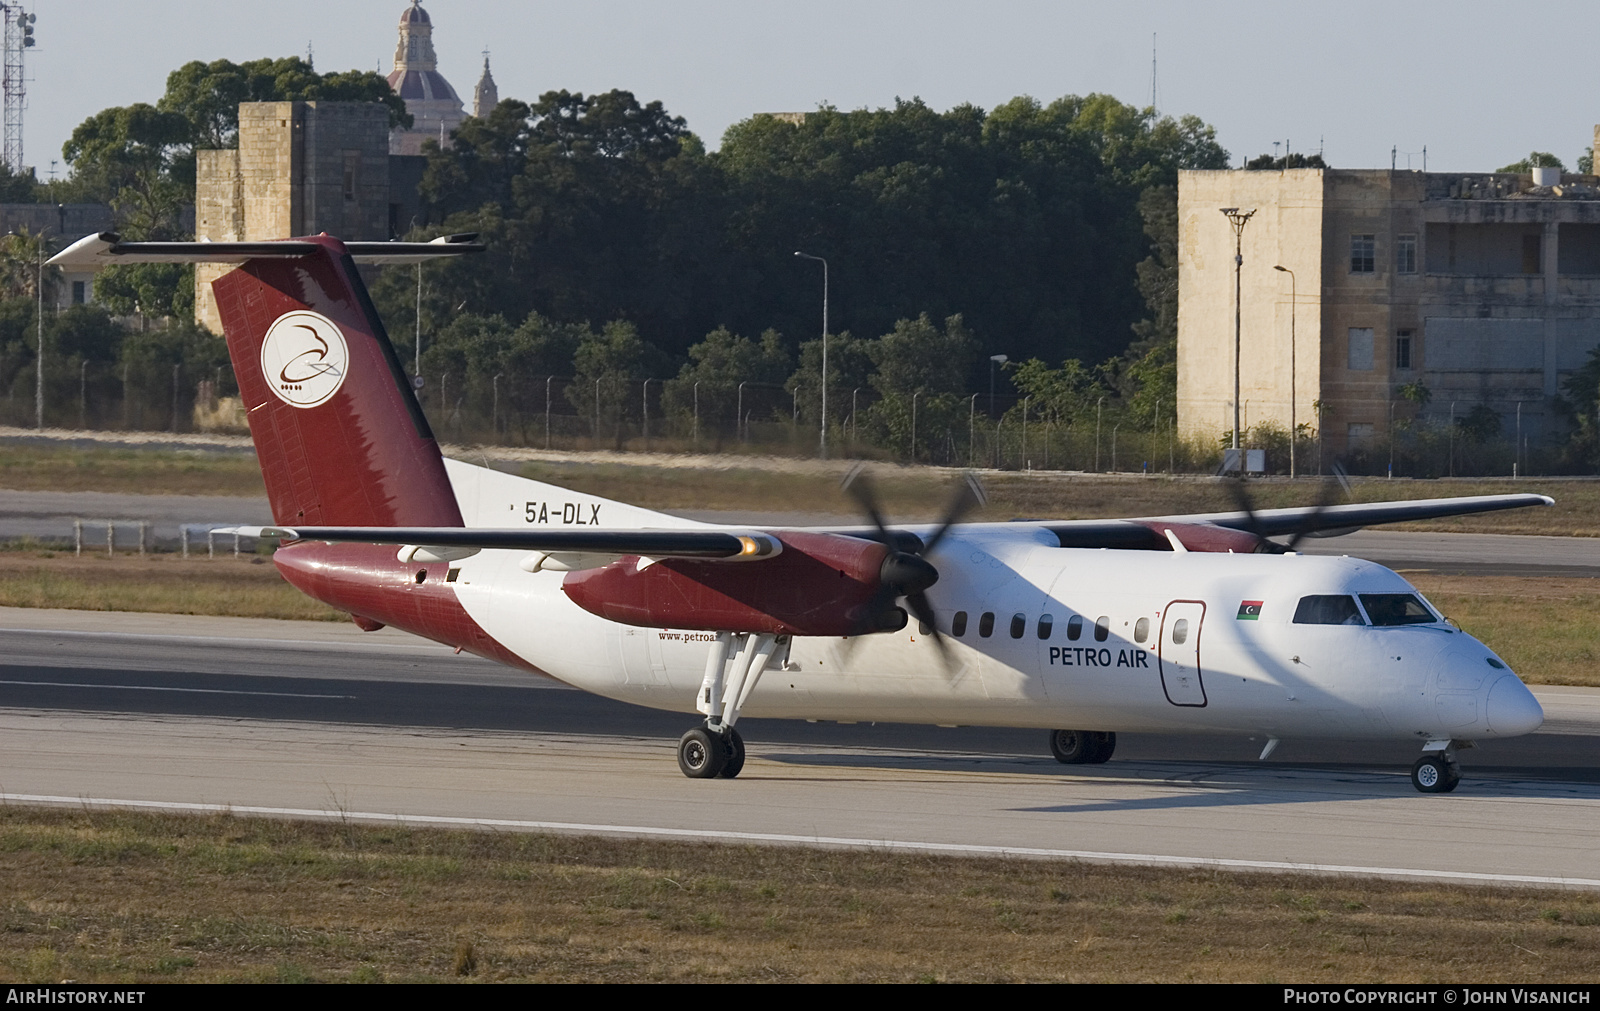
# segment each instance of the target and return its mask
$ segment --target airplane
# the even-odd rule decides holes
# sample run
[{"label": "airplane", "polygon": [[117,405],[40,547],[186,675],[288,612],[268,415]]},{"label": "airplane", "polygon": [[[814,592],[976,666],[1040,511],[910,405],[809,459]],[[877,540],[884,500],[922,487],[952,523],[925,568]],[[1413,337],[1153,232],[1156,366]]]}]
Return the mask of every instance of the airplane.
[{"label": "airplane", "polygon": [[1295,552],[1299,538],[1385,523],[1553,504],[1545,495],[1519,494],[1089,521],[961,522],[980,494],[964,481],[940,523],[890,525],[865,479],[850,485],[867,524],[798,530],[697,522],[444,458],[358,272],[358,264],[413,263],[482,250],[471,235],[422,242],[343,242],[327,235],[259,242],[127,242],[105,232],[79,239],[49,262],[78,270],[136,262],[233,263],[212,285],[276,525],[238,531],[281,541],[272,559],[290,583],[372,631],[388,625],[606,697],[702,717],[678,742],[678,767],[691,779],[736,778],[745,762],[741,717],[1037,728],[1047,732],[1053,757],[1069,765],[1106,763],[1121,732],[1265,737],[1264,761],[1284,738],[1414,742],[1422,749],[1410,775],[1419,792],[1451,792],[1462,778],[1457,751],[1476,741],[1528,735],[1544,722],[1541,706],[1501,656],[1452,624],[1398,573],[1368,561]]}]

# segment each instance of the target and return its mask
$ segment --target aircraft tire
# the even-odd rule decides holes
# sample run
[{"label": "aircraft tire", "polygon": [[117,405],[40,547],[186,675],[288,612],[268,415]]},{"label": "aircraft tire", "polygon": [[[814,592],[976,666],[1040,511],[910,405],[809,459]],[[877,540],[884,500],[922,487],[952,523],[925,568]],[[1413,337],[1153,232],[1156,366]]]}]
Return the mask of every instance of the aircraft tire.
[{"label": "aircraft tire", "polygon": [[688,778],[704,779],[715,778],[721,774],[728,761],[729,751],[720,738],[703,727],[696,727],[683,735],[679,742],[677,755],[680,771]]},{"label": "aircraft tire", "polygon": [[1066,729],[1050,730],[1050,745],[1051,751],[1056,760],[1064,764],[1088,764],[1094,762],[1097,751],[1095,737],[1091,732]]},{"label": "aircraft tire", "polygon": [[1430,793],[1447,793],[1453,791],[1460,783],[1460,774],[1456,764],[1438,753],[1423,755],[1413,766],[1411,776],[1414,786],[1419,792]]},{"label": "aircraft tire", "polygon": [[726,761],[718,774],[719,778],[731,779],[736,778],[742,770],[745,760],[745,746],[741,736],[736,729],[730,727],[726,732],[725,744],[726,754]]},{"label": "aircraft tire", "polygon": [[1116,732],[1089,732],[1089,736],[1093,745],[1093,753],[1091,757],[1085,760],[1086,764],[1103,764],[1111,758],[1116,746]]}]

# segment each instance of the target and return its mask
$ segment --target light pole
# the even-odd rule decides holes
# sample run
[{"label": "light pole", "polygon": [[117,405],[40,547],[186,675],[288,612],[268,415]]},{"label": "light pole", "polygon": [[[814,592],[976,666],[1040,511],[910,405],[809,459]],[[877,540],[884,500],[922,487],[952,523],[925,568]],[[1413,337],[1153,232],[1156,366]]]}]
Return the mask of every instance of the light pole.
[{"label": "light pole", "polygon": [[421,342],[421,319],[420,315],[422,295],[422,262],[419,260],[416,266],[415,321],[414,356],[414,376],[421,378],[420,358],[422,349]]},{"label": "light pole", "polygon": [[695,448],[698,449],[699,445],[699,407],[698,388],[701,381],[696,381],[693,385],[693,407],[694,411],[693,440]]},{"label": "light pole", "polygon": [[[1295,453],[1297,436],[1296,416],[1296,350],[1297,350],[1295,329],[1297,302],[1297,281],[1294,270],[1275,264],[1274,270],[1290,274],[1291,280],[1291,425],[1289,451],[1291,481],[1296,475],[1296,457]],[[1391,458],[1392,456],[1392,418],[1391,420]]]},{"label": "light pole", "polygon": [[743,429],[743,415],[742,408],[743,390],[748,381],[742,381],[738,386],[737,391],[736,414],[736,441],[740,442],[744,442]]},{"label": "light pole", "polygon": [[917,404],[921,391],[916,391],[913,396],[911,421],[910,440],[910,461],[914,464],[916,461],[915,446],[916,438]]},{"label": "light pole", "polygon": [[825,258],[796,251],[794,255],[798,258],[822,262],[824,275],[823,294],[823,313],[821,379],[821,415],[819,445],[819,458],[827,459],[827,346],[829,329],[828,324],[828,265]]},{"label": "light pole", "polygon": [[553,375],[548,375],[546,385],[545,424],[545,447],[548,451],[551,445],[551,385],[553,381]]},{"label": "light pole", "polygon": [[994,417],[995,411],[994,407],[996,367],[1008,361],[1008,356],[1004,354],[990,355],[991,367],[991,376],[989,396],[989,412],[991,417]]},{"label": "light pole", "polygon": [[971,397],[971,401],[969,405],[969,467],[975,466],[975,403],[977,398],[980,394],[975,393]]},{"label": "light pole", "polygon": [[[44,354],[43,331],[43,291],[42,278],[43,274],[45,237],[41,235],[38,240],[38,270],[36,282],[37,310],[37,342],[38,352],[36,366],[36,429],[43,431],[44,400]],[[174,431],[176,431],[176,407],[174,413]]]},{"label": "light pole", "polygon": [[1097,416],[1095,450],[1095,472],[1100,472],[1100,457],[1101,429],[1103,402],[1106,397],[1102,396],[1097,400]]},{"label": "light pole", "polygon": [[[1255,213],[1254,209],[1242,212],[1237,208],[1224,208],[1220,211],[1227,217],[1236,235],[1235,352],[1235,362],[1232,449],[1240,450],[1240,402],[1241,329],[1242,251],[1242,233],[1247,222]],[[1236,452],[1236,464],[1243,472],[1243,463]]]}]

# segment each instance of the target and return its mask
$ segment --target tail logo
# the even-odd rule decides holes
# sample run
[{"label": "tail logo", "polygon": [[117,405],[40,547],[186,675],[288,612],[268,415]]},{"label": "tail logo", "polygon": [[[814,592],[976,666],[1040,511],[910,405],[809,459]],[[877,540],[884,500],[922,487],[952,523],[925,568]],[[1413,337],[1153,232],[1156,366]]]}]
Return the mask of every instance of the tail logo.
[{"label": "tail logo", "polygon": [[269,327],[262,345],[260,358],[263,376],[274,394],[286,403],[297,408],[313,408],[325,403],[337,393],[343,383],[349,364],[348,346],[340,330],[331,320],[314,312],[298,310],[284,314]]}]

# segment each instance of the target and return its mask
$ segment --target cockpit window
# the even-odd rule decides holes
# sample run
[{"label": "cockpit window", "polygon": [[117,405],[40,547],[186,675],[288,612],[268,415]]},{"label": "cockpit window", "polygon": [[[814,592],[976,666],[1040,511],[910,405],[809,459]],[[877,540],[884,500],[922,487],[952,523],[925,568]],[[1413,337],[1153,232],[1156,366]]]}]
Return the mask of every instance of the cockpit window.
[{"label": "cockpit window", "polygon": [[1374,626],[1399,626],[1416,624],[1433,623],[1439,620],[1432,612],[1415,594],[1400,593],[1360,594],[1361,601]]},{"label": "cockpit window", "polygon": [[1299,624],[1348,625],[1361,625],[1365,624],[1356,606],[1354,598],[1348,595],[1309,595],[1301,598],[1292,622]]}]

